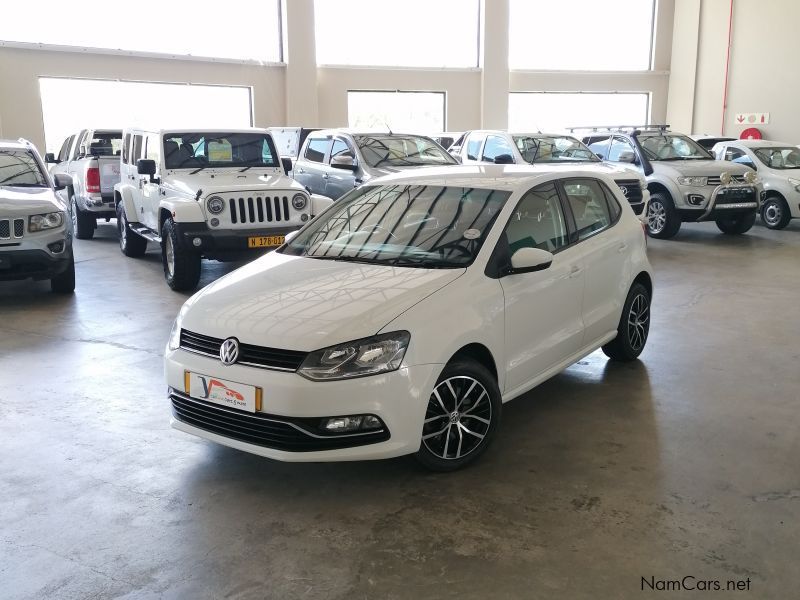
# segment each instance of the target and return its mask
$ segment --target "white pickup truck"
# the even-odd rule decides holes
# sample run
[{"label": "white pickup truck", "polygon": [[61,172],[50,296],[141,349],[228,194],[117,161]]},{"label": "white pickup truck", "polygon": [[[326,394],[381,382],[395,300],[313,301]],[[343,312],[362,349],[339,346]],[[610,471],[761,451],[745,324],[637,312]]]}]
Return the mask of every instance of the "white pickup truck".
[{"label": "white pickup truck", "polygon": [[126,129],[124,133],[120,183],[113,187],[121,249],[128,258],[144,255],[148,241],[160,244],[166,282],[174,290],[193,290],[199,281],[202,258],[224,261],[254,257],[283,244],[286,234],[299,228],[332,203],[330,199],[309,194],[303,186],[285,175],[272,138],[267,130],[251,128],[235,130],[181,129],[152,130]]},{"label": "white pickup truck", "polygon": [[71,207],[71,215],[75,237],[79,239],[92,239],[98,218],[104,218],[107,222],[115,216],[114,203],[114,185],[120,181],[120,163],[122,144],[122,131],[110,129],[85,129],[65,139],[57,157],[51,153],[46,154],[45,160],[50,165],[50,171],[53,175],[66,174],[72,178],[73,183],[67,190]]}]

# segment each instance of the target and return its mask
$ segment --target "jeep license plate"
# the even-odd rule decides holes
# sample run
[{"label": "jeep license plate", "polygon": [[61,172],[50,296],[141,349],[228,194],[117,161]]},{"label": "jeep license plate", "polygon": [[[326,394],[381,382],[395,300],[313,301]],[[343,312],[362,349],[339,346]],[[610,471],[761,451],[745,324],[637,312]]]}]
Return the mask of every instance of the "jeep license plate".
[{"label": "jeep license plate", "polygon": [[239,383],[212,376],[188,372],[185,391],[190,397],[232,408],[252,412],[256,412],[257,387]]},{"label": "jeep license plate", "polygon": [[248,247],[252,248],[277,247],[283,244],[285,240],[285,236],[279,235],[281,236],[253,236],[248,238]]}]

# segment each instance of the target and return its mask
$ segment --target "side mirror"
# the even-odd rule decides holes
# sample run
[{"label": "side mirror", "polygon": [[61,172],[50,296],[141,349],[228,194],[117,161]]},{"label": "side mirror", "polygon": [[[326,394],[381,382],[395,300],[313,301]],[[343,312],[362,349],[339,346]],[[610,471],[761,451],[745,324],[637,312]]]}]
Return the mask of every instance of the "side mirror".
[{"label": "side mirror", "polygon": [[284,237],[284,243],[287,243],[291,241],[299,232],[299,230],[295,230],[287,233]]},{"label": "side mirror", "polygon": [[288,157],[281,157],[281,163],[284,171],[287,176],[292,172],[293,166],[292,159]]},{"label": "side mirror", "polygon": [[521,248],[514,253],[511,258],[511,270],[506,274],[515,274],[532,272],[544,270],[550,267],[554,258],[553,254],[547,251],[536,248]]},{"label": "side mirror", "polygon": [[69,174],[58,173],[53,176],[55,190],[62,190],[73,184],[72,178]]},{"label": "side mirror", "polygon": [[156,172],[156,165],[154,160],[150,159],[138,159],[136,163],[137,169],[137,174],[145,175],[154,176]]},{"label": "side mirror", "polygon": [[50,152],[49,152],[45,154],[45,162],[48,164],[57,164],[61,161],[58,161],[55,157],[54,153]]},{"label": "side mirror", "polygon": [[618,162],[628,163],[633,164],[635,161],[635,156],[634,152],[628,150],[624,150],[620,152],[618,158]]},{"label": "side mirror", "polygon": [[85,157],[87,154],[87,150],[85,145],[81,145],[79,148],[79,156],[81,157]]},{"label": "side mirror", "polygon": [[348,170],[352,171],[356,171],[358,167],[355,161],[352,157],[348,156],[336,156],[331,158],[330,165],[333,168]]},{"label": "side mirror", "polygon": [[514,158],[509,154],[498,154],[494,159],[494,164],[514,164]]}]

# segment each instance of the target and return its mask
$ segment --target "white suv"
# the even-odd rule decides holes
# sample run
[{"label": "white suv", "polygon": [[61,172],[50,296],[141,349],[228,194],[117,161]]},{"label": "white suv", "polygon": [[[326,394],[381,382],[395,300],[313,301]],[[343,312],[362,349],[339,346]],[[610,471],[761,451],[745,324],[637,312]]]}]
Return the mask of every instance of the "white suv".
[{"label": "white suv", "polygon": [[72,223],[69,217],[68,207],[58,192],[71,184],[71,178],[65,174],[57,174],[51,177],[35,147],[25,140],[14,141],[0,140],[0,281],[27,279],[49,279],[53,292],[72,293],[75,287],[75,275],[72,242]]},{"label": "white suv", "polygon": [[248,452],[287,461],[327,461],[383,458],[413,453],[429,468],[448,471],[465,465],[484,451],[497,431],[503,403],[521,395],[599,347],[611,358],[626,361],[639,357],[649,333],[652,277],[642,225],[611,178],[595,171],[473,165],[422,169],[377,179],[347,194],[276,250],[209,285],[185,303],[173,327],[165,354],[167,383],[175,428]]},{"label": "white suv", "polygon": [[121,167],[121,182],[114,187],[121,249],[126,256],[135,257],[144,254],[148,240],[160,244],[166,281],[173,290],[194,289],[199,281],[202,258],[221,260],[238,260],[259,254],[283,244],[286,233],[296,230],[331,202],[328,198],[311,197],[302,186],[285,175],[269,131],[260,129],[218,130],[177,129],[154,131],[130,129],[124,132]]}]

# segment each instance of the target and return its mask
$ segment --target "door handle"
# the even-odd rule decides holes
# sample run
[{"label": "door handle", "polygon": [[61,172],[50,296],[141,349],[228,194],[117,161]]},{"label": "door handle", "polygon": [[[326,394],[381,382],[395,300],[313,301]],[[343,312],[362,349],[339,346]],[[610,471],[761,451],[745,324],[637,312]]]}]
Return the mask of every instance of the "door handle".
[{"label": "door handle", "polygon": [[305,171],[305,170],[301,168],[300,168],[296,171],[301,174],[306,172]]},{"label": "door handle", "polygon": [[582,270],[581,267],[577,266],[578,265],[573,265],[570,270],[570,272],[569,277],[572,278],[576,277],[580,274]]},{"label": "door handle", "polygon": [[627,249],[627,245],[626,243],[622,243],[618,248],[618,253],[622,253]]},{"label": "door handle", "polygon": [[329,177],[330,176],[326,173],[325,172],[322,176],[322,178],[327,180]]}]

